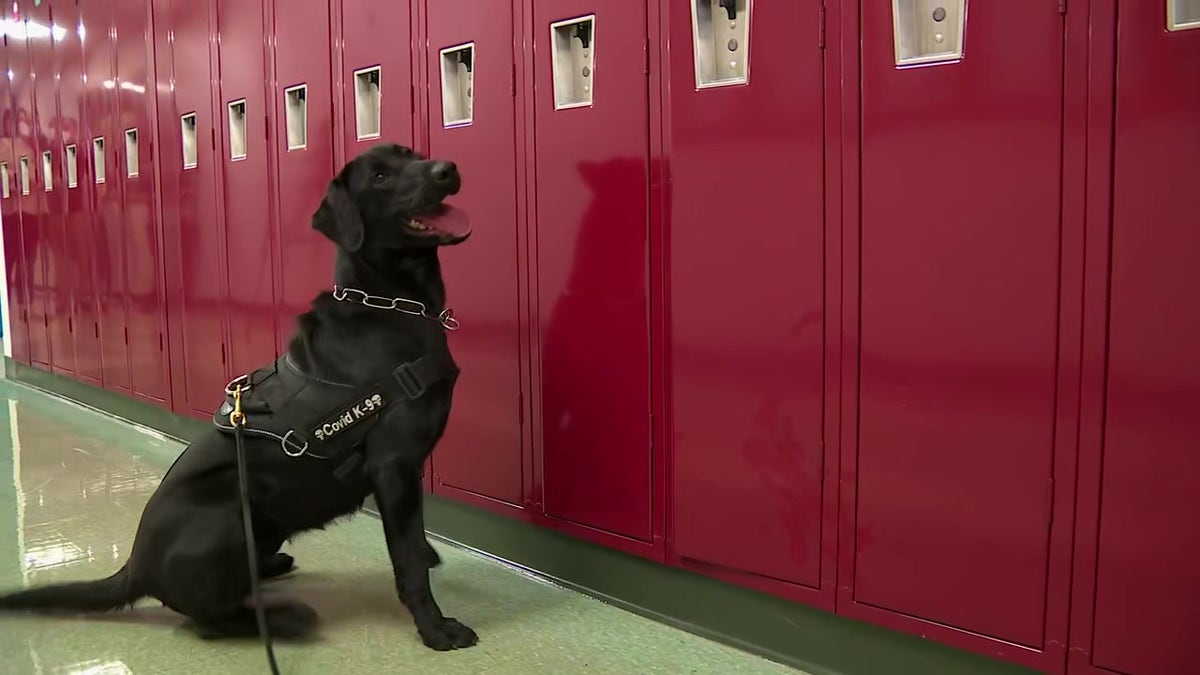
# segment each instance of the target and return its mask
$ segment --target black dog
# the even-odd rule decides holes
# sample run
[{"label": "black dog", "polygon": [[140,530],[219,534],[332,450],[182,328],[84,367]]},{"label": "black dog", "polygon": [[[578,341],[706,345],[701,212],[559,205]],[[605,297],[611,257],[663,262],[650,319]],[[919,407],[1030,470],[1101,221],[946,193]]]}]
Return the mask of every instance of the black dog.
[{"label": "black dog", "polygon": [[[379,507],[400,601],[410,610],[424,644],[438,651],[468,647],[478,642],[472,629],[442,614],[430,589],[429,570],[440,562],[424,533],[421,478],[423,464],[446,428],[457,370],[449,356],[445,331],[457,325],[444,308],[445,295],[437,247],[462,243],[471,231],[465,215],[442,201],[460,189],[460,177],[454,164],[427,160],[400,146],[385,143],[368,150],[346,165],[332,181],[312,225],[336,244],[335,292],[320,295],[300,318],[285,357],[248,379],[247,403],[253,402],[255,384],[268,388],[286,372],[308,392],[346,392],[327,411],[335,414],[294,427],[311,433],[302,441],[267,433],[245,436],[255,541],[264,579],[291,571],[292,558],[278,551],[286,540],[358,510],[372,492]],[[233,436],[217,428],[182,452],[146,505],[128,562],[115,575],[103,580],[36,588],[0,597],[0,609],[57,612],[112,611],[150,595],[188,618],[204,636],[248,637],[257,634],[253,607],[247,602],[250,588]],[[308,634],[315,624],[315,612],[299,602],[267,607],[268,624],[273,635],[296,638]],[[311,448],[333,446],[338,433],[354,440],[336,461]],[[217,415],[218,428],[231,412],[229,401]],[[369,387],[387,381],[382,398]],[[289,400],[304,403],[304,392]],[[292,403],[281,414],[294,414]]]}]

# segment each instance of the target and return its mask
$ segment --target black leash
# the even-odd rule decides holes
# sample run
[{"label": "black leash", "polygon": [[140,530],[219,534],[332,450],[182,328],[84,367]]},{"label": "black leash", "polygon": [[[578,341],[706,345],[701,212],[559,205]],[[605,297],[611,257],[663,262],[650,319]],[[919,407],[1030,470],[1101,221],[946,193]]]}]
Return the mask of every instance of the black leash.
[{"label": "black leash", "polygon": [[234,391],[235,408],[229,419],[234,424],[234,432],[244,532],[245,536],[251,588],[251,594],[259,633],[264,645],[272,675],[279,675],[279,670],[277,665],[261,596],[258,559],[253,529],[250,505],[248,473],[245,454],[243,431],[246,419],[241,404],[243,386],[239,384]]}]

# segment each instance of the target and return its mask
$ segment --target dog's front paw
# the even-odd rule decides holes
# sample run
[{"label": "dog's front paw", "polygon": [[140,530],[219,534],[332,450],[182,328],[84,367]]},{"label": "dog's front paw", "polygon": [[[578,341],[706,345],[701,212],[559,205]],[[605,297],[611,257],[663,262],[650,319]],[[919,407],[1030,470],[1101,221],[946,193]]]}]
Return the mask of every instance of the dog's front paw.
[{"label": "dog's front paw", "polygon": [[472,629],[453,618],[444,618],[441,623],[436,625],[431,629],[420,631],[421,638],[426,646],[437,651],[446,651],[471,647],[477,644],[478,636]]}]

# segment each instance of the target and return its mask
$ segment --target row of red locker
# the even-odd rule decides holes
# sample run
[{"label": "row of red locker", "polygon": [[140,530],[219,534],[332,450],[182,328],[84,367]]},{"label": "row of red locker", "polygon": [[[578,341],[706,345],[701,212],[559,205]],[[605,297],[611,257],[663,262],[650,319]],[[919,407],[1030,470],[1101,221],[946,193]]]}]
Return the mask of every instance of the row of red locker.
[{"label": "row of red locker", "polygon": [[433,461],[433,491],[650,558],[1050,671],[1178,673],[1200,654],[1187,636],[1200,622],[1200,534],[1195,526],[1200,349],[1186,337],[1200,322],[1191,253],[1200,245],[1187,182],[1200,171],[1200,95],[1189,85],[1200,61],[1200,3],[1189,0],[973,3],[901,0],[892,3],[521,0],[221,2],[217,0],[21,0],[5,31],[3,210],[15,357],[197,416],[207,416],[228,379],[268,360],[286,340],[292,318],[329,279],[331,248],[308,224],[333,168],[378,138],[457,161],[466,179],[459,204],[474,212],[476,238],[443,256],[454,308],[465,324],[453,347],[465,370],[451,428]]}]

